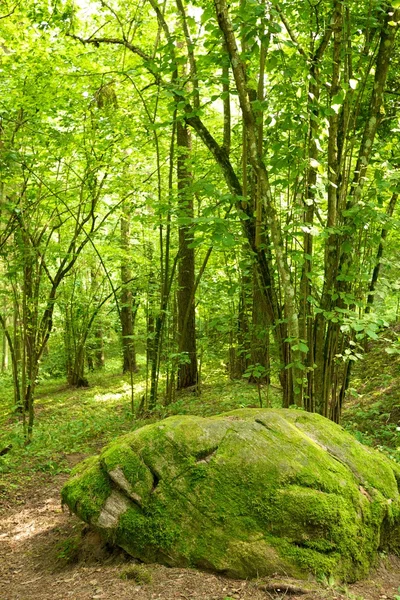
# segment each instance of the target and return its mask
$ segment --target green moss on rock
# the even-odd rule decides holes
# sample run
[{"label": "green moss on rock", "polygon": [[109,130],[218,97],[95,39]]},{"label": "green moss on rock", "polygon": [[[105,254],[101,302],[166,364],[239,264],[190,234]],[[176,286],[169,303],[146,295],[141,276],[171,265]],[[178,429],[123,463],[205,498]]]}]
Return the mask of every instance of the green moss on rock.
[{"label": "green moss on rock", "polygon": [[88,458],[78,465],[72,472],[69,480],[64,486],[62,490],[62,503],[68,505],[71,510],[84,521],[90,524],[94,524],[99,516],[104,505],[111,492],[112,487],[110,479],[101,467],[97,456]]},{"label": "green moss on rock", "polygon": [[400,550],[400,530],[399,467],[377,452],[364,447],[340,427],[317,415],[290,410],[242,409],[214,417],[176,416],[124,435],[105,448],[100,456],[87,460],[75,470],[62,492],[63,501],[82,519],[93,525],[135,557],[147,562],[157,561],[172,566],[193,566],[246,578],[278,573],[298,577],[325,573],[350,581],[366,576],[374,562],[378,551],[385,549]]}]

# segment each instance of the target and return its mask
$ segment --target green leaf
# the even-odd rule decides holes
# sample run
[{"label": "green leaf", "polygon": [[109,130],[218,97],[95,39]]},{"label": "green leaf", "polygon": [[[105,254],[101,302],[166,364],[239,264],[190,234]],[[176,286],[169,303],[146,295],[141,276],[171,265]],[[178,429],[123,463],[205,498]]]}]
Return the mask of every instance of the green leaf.
[{"label": "green leaf", "polygon": [[345,93],[342,89],[339,93],[332,97],[331,101],[331,105],[333,109],[333,107],[332,105],[337,105],[341,106],[343,103],[345,97]]},{"label": "green leaf", "polygon": [[311,166],[316,169],[321,166],[321,163],[315,159],[311,157],[309,161]]},{"label": "green leaf", "polygon": [[368,327],[368,328],[365,329],[365,333],[371,338],[375,340],[378,340],[379,338],[377,334],[376,334],[374,330]]}]

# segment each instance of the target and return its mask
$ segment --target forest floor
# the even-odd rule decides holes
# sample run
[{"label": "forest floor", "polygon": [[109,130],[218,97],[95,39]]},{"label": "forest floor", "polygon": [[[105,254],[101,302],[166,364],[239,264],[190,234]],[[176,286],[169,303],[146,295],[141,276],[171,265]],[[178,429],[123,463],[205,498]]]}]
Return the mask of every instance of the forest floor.
[{"label": "forest floor", "polygon": [[[311,583],[277,579],[254,581],[240,581],[194,570],[169,568],[158,565],[140,565],[124,553],[106,546],[74,516],[62,510],[60,503],[60,490],[72,467],[85,457],[98,451],[105,442],[132,427],[129,385],[121,376],[109,373],[95,375],[90,389],[80,390],[69,389],[59,381],[43,382],[37,401],[37,421],[34,439],[30,446],[24,448],[20,425],[6,407],[0,414],[0,451],[11,446],[11,450],[0,457],[0,600],[87,600],[91,599],[148,600],[259,600],[287,598],[309,600],[400,600],[400,558],[384,555],[368,580],[345,586],[332,579]],[[352,399],[345,421],[362,441],[375,445],[398,458],[399,435],[396,421],[400,407],[400,365],[398,357],[386,356],[387,366],[377,365],[376,356],[371,356],[371,378],[356,379]],[[205,383],[200,399],[192,393],[183,394],[169,407],[151,416],[152,420],[174,413],[212,414],[257,403],[257,390],[243,382],[227,382],[220,372],[211,375]],[[144,383],[136,383],[135,396],[140,398]],[[269,400],[274,404],[277,391],[272,388]],[[371,413],[379,426],[371,428]],[[149,420],[135,421],[136,428]],[[8,391],[4,381],[2,397]],[[5,405],[1,398],[0,407]]]},{"label": "forest floor", "polygon": [[[382,600],[395,598],[400,584],[400,558],[382,557],[380,566],[373,572],[368,580],[344,587],[333,580],[313,585],[311,591],[306,592],[308,585],[303,582],[291,580],[245,581],[234,580],[194,570],[169,568],[158,565],[140,565],[121,551],[109,549],[74,516],[62,511],[59,496],[61,487],[68,475],[64,473],[53,475],[38,473],[26,486],[3,499],[0,516],[0,600],[87,600],[91,599],[148,600],[265,600],[269,598],[281,599],[289,597],[288,587],[293,591],[289,598],[308,600]],[[71,467],[83,458],[82,454],[73,454],[67,458]],[[306,593],[295,593],[303,589]],[[275,589],[281,584],[282,590]]]}]

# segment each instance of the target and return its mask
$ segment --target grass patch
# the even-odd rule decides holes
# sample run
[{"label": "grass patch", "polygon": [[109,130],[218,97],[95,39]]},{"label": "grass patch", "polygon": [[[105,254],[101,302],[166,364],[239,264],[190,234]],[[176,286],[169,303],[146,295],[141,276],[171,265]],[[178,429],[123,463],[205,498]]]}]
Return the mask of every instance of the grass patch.
[{"label": "grass patch", "polygon": [[[191,414],[207,416],[242,407],[259,405],[257,387],[244,381],[230,381],[222,365],[213,363],[207,371],[200,395],[196,395],[192,390],[180,392],[172,404],[164,407],[162,394],[163,380],[160,381],[160,399],[156,410],[147,414],[145,419],[137,419],[132,416],[129,377],[116,372],[100,371],[90,375],[90,388],[71,388],[61,379],[46,379],[38,384],[35,405],[35,422],[33,439],[29,446],[25,446],[21,417],[13,412],[12,380],[7,374],[0,377],[0,449],[12,447],[7,453],[0,457],[0,471],[2,491],[16,489],[32,475],[38,472],[50,475],[70,472],[67,456],[76,453],[87,455],[98,452],[99,448],[116,437],[150,422],[176,414]],[[134,378],[134,397],[136,411],[146,388],[145,375],[143,368]],[[276,407],[280,405],[279,390],[271,386],[268,392],[268,402]],[[263,401],[267,404],[267,389],[263,388]]]},{"label": "grass patch", "polygon": [[66,565],[71,564],[78,562],[80,552],[81,548],[81,540],[80,536],[73,536],[59,542],[57,546],[57,552],[56,556],[57,560]]},{"label": "grass patch", "polygon": [[152,583],[152,574],[144,565],[138,564],[125,569],[120,573],[120,578],[124,580],[130,580],[134,581],[137,585],[147,585]]},{"label": "grass patch", "polygon": [[[160,397],[157,409],[139,420],[132,416],[130,383],[129,376],[124,376],[117,372],[118,362],[111,362],[108,369],[90,374],[90,387],[78,389],[68,387],[63,379],[44,379],[38,384],[35,405],[36,418],[33,439],[27,448],[24,443],[21,418],[13,412],[13,395],[12,380],[9,374],[0,374],[0,450],[8,449],[0,458],[0,492],[15,490],[37,472],[48,476],[70,471],[68,455],[75,454],[90,455],[98,452],[99,448],[121,434],[153,421],[177,414],[191,414],[205,417],[242,407],[259,406],[258,387],[243,380],[230,380],[223,364],[216,360],[204,366],[204,374],[200,396],[192,390],[177,393],[173,402],[166,407],[163,403],[163,378],[160,379]],[[400,463],[400,356],[386,354],[384,340],[375,343],[355,369],[343,416],[343,424],[362,443],[378,448]],[[281,407],[281,395],[278,385],[262,386],[263,406]],[[146,389],[145,370],[144,365],[134,377],[134,398],[136,411]]]}]

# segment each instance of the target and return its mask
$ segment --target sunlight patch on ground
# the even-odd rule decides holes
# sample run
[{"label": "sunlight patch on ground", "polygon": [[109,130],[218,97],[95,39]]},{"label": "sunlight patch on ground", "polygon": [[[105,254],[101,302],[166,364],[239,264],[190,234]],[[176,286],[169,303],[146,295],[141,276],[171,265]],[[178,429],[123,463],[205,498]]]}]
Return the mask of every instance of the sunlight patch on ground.
[{"label": "sunlight patch on ground", "polygon": [[94,401],[102,402],[113,401],[117,401],[122,399],[126,399],[127,396],[129,392],[125,391],[124,392],[118,393],[113,393],[109,392],[104,394],[96,394],[94,397]]},{"label": "sunlight patch on ground", "polygon": [[0,519],[0,541],[12,541],[17,542],[25,540],[51,529],[56,525],[60,518],[62,511],[59,501],[54,498],[50,498],[41,506],[34,509],[23,509],[19,512],[9,515],[8,518]]},{"label": "sunlight patch on ground", "polygon": [[[99,402],[110,402],[130,398],[131,392],[131,386],[127,383],[125,383],[120,387],[118,392],[109,392],[101,393],[94,395],[93,400]],[[138,384],[134,386],[134,396],[136,396],[143,393],[145,388],[144,384]]]}]

